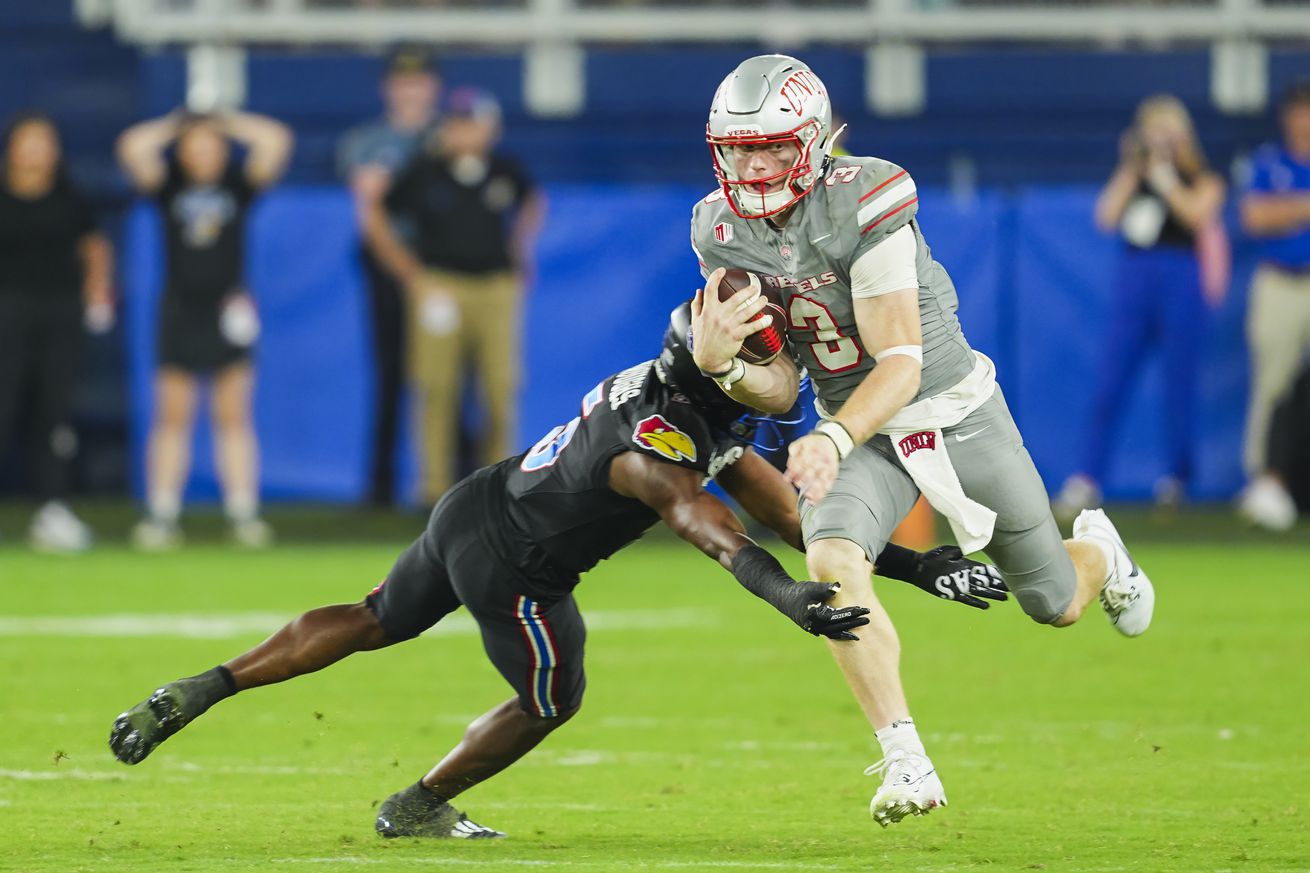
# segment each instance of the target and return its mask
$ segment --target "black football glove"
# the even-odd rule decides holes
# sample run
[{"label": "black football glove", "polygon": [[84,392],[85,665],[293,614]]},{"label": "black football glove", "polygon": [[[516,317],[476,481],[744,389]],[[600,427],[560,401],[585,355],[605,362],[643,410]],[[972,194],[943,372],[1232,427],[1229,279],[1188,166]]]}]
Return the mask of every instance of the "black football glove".
[{"label": "black football glove", "polygon": [[940,546],[922,555],[918,562],[912,584],[937,597],[984,610],[990,608],[987,600],[1006,601],[1008,589],[996,567],[966,558],[957,546]]},{"label": "black football glove", "polygon": [[840,590],[839,583],[819,583],[808,581],[799,581],[782,587],[768,599],[776,608],[804,630],[814,635],[836,640],[858,640],[851,630],[868,624],[868,609],[860,606],[850,606],[835,608],[824,603]]}]

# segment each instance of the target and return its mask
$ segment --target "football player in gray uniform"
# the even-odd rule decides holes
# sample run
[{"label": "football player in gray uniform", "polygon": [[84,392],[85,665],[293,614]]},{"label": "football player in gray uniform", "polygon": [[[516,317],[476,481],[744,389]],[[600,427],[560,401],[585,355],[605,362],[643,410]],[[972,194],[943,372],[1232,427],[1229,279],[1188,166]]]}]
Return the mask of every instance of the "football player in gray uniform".
[{"label": "football player in gray uniform", "polygon": [[[786,411],[796,400],[799,364],[813,377],[822,422],[791,445],[786,474],[799,491],[810,578],[843,584],[835,604],[858,603],[872,609],[861,639],[828,644],[882,746],[884,758],[865,772],[884,778],[871,803],[871,814],[883,826],[946,804],[944,789],[916,731],[899,678],[899,643],[893,625],[871,590],[871,561],[921,493],[946,517],[965,552],[982,548],[995,562],[1024,611],[1036,621],[1059,627],[1073,624],[1097,596],[1118,631],[1133,637],[1148,628],[1155,591],[1102,511],[1084,512],[1074,524],[1074,539],[1062,541],[1042,483],[1007,407],[991,361],[971,348],[956,317],[957,293],[946,270],[933,259],[916,218],[918,193],[905,169],[874,157],[834,157],[830,101],[824,84],[803,62],[776,54],[747,59],[722,82],[712,102],[706,134],[720,186],[694,208],[691,238],[707,282],[694,307],[694,354],[697,365],[736,400],[766,412]],[[745,268],[781,293],[791,353],[760,366],[737,357],[743,338],[771,323],[770,315],[753,322],[765,299],[753,286],[720,302],[717,287],[724,268]]]}]

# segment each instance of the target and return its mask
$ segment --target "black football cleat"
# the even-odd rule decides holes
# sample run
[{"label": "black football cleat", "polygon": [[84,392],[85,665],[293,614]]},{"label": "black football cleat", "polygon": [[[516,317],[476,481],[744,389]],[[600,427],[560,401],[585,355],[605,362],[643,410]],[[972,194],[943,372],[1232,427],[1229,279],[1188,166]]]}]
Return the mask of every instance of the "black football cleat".
[{"label": "black football cleat", "polygon": [[476,839],[503,838],[507,834],[477,824],[447,802],[439,800],[421,785],[416,784],[390,796],[380,806],[375,825],[377,832],[384,838],[404,837]]},{"label": "black football cleat", "polygon": [[115,721],[110,733],[109,744],[114,756],[123,763],[133,765],[142,761],[159,745],[180,730],[205,711],[225,693],[214,687],[214,678],[207,673],[200,676],[177,680],[158,689],[147,699],[121,714]]}]

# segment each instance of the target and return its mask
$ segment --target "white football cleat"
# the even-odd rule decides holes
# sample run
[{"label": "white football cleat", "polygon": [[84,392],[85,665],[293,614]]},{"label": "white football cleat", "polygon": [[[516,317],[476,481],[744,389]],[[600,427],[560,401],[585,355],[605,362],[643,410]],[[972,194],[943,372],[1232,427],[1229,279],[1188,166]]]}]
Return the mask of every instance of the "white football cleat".
[{"label": "white football cleat", "polygon": [[83,522],[61,501],[48,501],[34,515],[28,532],[30,544],[38,551],[56,553],[76,553],[85,551],[91,546],[93,539],[91,529]]},{"label": "white football cleat", "polygon": [[1109,544],[1113,557],[1107,580],[1100,594],[1100,603],[1116,629],[1127,636],[1138,636],[1148,628],[1152,618],[1155,599],[1154,588],[1147,576],[1131,557],[1112,523],[1102,510],[1084,510],[1075,521],[1073,531],[1075,540],[1097,539]]},{"label": "white football cleat", "polygon": [[154,552],[170,551],[181,547],[184,538],[177,523],[151,517],[147,517],[138,522],[132,529],[130,537],[133,547],[139,551]]},{"label": "white football cleat", "polygon": [[1291,529],[1295,524],[1298,512],[1295,502],[1279,480],[1269,475],[1264,475],[1253,481],[1242,493],[1238,509],[1240,515],[1253,525],[1277,532],[1284,532]]},{"label": "white football cleat", "polygon": [[274,538],[273,530],[270,525],[258,517],[232,521],[230,531],[233,541],[240,547],[248,549],[262,549],[271,546]]},{"label": "white football cleat", "polygon": [[947,801],[942,784],[930,760],[924,755],[897,749],[890,752],[880,761],[864,770],[865,775],[883,775],[883,782],[870,803],[870,814],[883,827],[898,822],[908,815],[923,815],[935,808],[946,806]]}]

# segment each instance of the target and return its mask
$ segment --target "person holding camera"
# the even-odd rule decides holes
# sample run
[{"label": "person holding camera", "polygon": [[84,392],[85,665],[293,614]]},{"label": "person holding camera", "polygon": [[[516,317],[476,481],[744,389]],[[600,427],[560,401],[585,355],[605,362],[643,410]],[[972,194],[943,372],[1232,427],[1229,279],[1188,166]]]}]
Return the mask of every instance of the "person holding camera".
[{"label": "person holding camera", "polygon": [[1185,496],[1193,472],[1197,373],[1204,332],[1206,303],[1217,306],[1226,291],[1226,241],[1219,218],[1227,192],[1223,179],[1209,168],[1187,109],[1175,96],[1158,95],[1145,99],[1138,107],[1135,123],[1122,137],[1120,162],[1097,199],[1094,218],[1101,231],[1117,234],[1122,243],[1112,298],[1110,324],[1081,468],[1066,481],[1054,504],[1058,515],[1068,518],[1101,502],[1100,485],[1109,463],[1113,436],[1132,386],[1148,353],[1158,349],[1163,358],[1167,388],[1162,409],[1166,444],[1165,474],[1155,484],[1155,499],[1161,507],[1175,507]]}]

